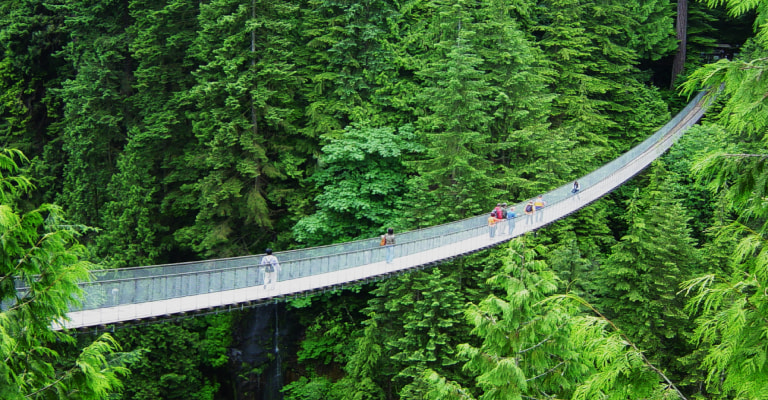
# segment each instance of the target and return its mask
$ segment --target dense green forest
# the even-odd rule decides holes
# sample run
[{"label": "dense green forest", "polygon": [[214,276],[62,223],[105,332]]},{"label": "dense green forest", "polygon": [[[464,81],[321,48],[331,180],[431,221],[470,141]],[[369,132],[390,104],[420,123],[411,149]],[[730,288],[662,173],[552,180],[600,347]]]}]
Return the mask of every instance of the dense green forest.
[{"label": "dense green forest", "polygon": [[[768,42],[766,2],[741,0],[699,2],[656,0],[250,0],[3,0],[0,9],[0,300],[8,304],[0,311],[0,399],[266,399],[315,400],[474,399],[768,399],[768,173],[765,149]],[[263,253],[265,247],[284,250],[372,237],[392,226],[399,232],[482,214],[500,201],[517,202],[571,181],[621,154],[651,134],[703,88],[718,96],[704,120],[649,169],[607,197],[572,216],[494,249],[373,283],[243,311],[124,327],[113,332],[77,333],[51,331],[51,321],[63,316],[89,270]],[[13,277],[29,284],[29,292],[16,293]]]}]

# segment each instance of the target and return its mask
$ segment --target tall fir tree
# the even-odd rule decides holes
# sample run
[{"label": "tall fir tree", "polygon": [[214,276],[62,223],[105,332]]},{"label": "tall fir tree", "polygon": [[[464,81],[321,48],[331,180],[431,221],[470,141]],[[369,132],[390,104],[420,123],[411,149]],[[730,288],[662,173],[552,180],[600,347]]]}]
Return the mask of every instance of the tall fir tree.
[{"label": "tall fir tree", "polygon": [[650,184],[630,200],[626,217],[629,224],[628,231],[613,248],[610,255],[601,266],[597,280],[598,286],[596,306],[625,333],[639,348],[646,349],[649,359],[669,372],[674,380],[685,374],[677,360],[690,352],[687,342],[687,333],[693,329],[684,310],[685,298],[679,292],[682,282],[698,273],[699,256],[692,237],[687,211],[673,195],[673,178],[660,162],[655,162],[650,173]]},{"label": "tall fir tree", "polygon": [[192,140],[191,127],[186,114],[194,109],[189,101],[184,100],[184,94],[195,82],[191,73],[195,66],[186,54],[197,26],[198,3],[185,0],[171,2],[132,2],[130,8],[134,23],[127,30],[132,41],[128,47],[136,65],[132,95],[127,101],[136,109],[136,119],[128,128],[125,147],[117,159],[116,169],[109,186],[110,199],[104,206],[101,225],[106,229],[97,239],[99,253],[111,266],[131,266],[156,264],[168,259],[169,250],[176,250],[170,234],[192,218],[188,215],[171,215],[168,207],[162,207],[167,198],[171,198],[179,191],[178,174],[184,175],[187,168],[183,163],[184,152],[190,150]]},{"label": "tall fir tree", "polygon": [[177,241],[204,256],[225,256],[255,252],[263,245],[277,240],[278,232],[287,232],[292,221],[289,217],[276,219],[275,215],[285,215],[289,204],[301,203],[293,200],[295,184],[287,184],[302,176],[307,154],[312,144],[299,136],[296,125],[298,110],[293,102],[299,83],[292,64],[292,36],[296,28],[297,5],[292,2],[265,0],[246,4],[231,0],[217,0],[201,5],[199,33],[190,50],[192,57],[200,62],[200,68],[194,72],[197,81],[184,100],[193,102],[197,111],[189,113],[196,140],[193,149],[185,152],[186,167],[194,173],[177,177],[183,193],[173,198],[170,206],[173,213],[191,214],[195,216],[188,225],[176,231],[174,236]]},{"label": "tall fir tree", "polygon": [[413,162],[413,168],[420,174],[411,181],[410,204],[418,204],[431,210],[425,219],[421,209],[413,209],[406,217],[421,225],[441,223],[479,214],[501,197],[500,184],[501,179],[494,174],[495,170],[490,155],[496,148],[488,133],[488,126],[496,100],[491,98],[487,82],[483,78],[483,71],[478,68],[483,61],[476,55],[469,39],[476,33],[472,31],[468,10],[446,10],[446,17],[442,27],[453,34],[439,45],[446,51],[445,59],[431,61],[421,70],[417,72],[425,81],[423,91],[419,99],[424,106],[424,115],[420,116],[416,125],[427,151],[423,157]]},{"label": "tall fir tree", "polygon": [[37,0],[4,1],[0,6],[0,115],[0,146],[22,150],[31,160],[30,167],[37,179],[35,198],[45,202],[52,202],[56,194],[61,188],[61,182],[57,178],[61,173],[63,155],[61,143],[58,139],[61,126],[61,104],[51,90],[58,88],[63,80],[72,77],[73,67],[60,57],[59,53],[68,40],[68,33],[64,25],[65,14],[61,12],[57,5]]},{"label": "tall fir tree", "polygon": [[[541,24],[537,29],[541,37],[539,44],[553,63],[558,77],[552,88],[559,95],[554,102],[552,120],[554,129],[578,143],[582,164],[591,168],[615,157],[646,136],[668,120],[668,112],[657,90],[647,87],[647,77],[638,70],[639,55],[637,50],[629,45],[639,46],[639,41],[645,39],[636,31],[644,15],[642,7],[635,8],[623,1],[600,2],[589,0],[556,0],[543,3]],[[625,24],[617,25],[615,18],[623,18]],[[635,29],[617,29],[617,26],[629,26]]]},{"label": "tall fir tree", "polygon": [[724,2],[706,2],[711,8],[724,4],[730,16],[739,17],[754,14],[754,34],[740,50],[739,55],[732,60],[723,59],[695,70],[682,88],[689,95],[701,89],[711,90],[710,96],[717,96],[722,105],[713,131],[724,133],[724,146],[704,155],[694,167],[697,178],[721,199],[718,215],[721,220],[717,225],[718,240],[713,244],[732,249],[725,271],[713,270],[687,282],[687,289],[697,296],[688,303],[692,315],[702,314],[696,321],[695,339],[705,347],[706,388],[717,396],[737,398],[765,398],[768,391],[768,365],[764,350],[768,344],[763,333],[768,317],[765,289],[768,285],[765,243],[768,231],[768,209],[764,200],[768,192],[765,155],[767,119],[765,109],[765,81],[759,78],[768,68],[768,32],[764,23],[768,15],[762,4],[740,0]]},{"label": "tall fir tree", "polygon": [[525,239],[520,238],[511,242],[508,255],[502,268],[488,281],[500,290],[499,295],[491,294],[475,304],[470,304],[464,313],[472,328],[472,334],[480,340],[479,344],[466,343],[459,346],[459,355],[466,360],[464,368],[475,378],[464,387],[457,381],[426,374],[427,380],[432,383],[428,398],[441,398],[438,394],[443,392],[466,393],[464,397],[482,400],[520,399],[529,397],[568,398],[578,384],[592,369],[581,360],[579,348],[570,342],[571,319],[578,313],[578,308],[565,302],[547,303],[543,301],[548,296],[556,293],[560,284],[556,275],[538,258],[537,249],[525,247]]},{"label": "tall fir tree", "polygon": [[128,53],[128,37],[125,31],[130,20],[127,0],[110,0],[104,2],[74,1],[62,6],[60,12],[66,13],[65,25],[71,39],[63,49],[64,59],[71,64],[77,74],[62,83],[62,88],[57,91],[57,98],[64,106],[64,123],[61,134],[63,150],[66,154],[63,169],[63,188],[57,201],[66,205],[67,211],[75,221],[96,227],[100,227],[102,206],[111,198],[107,188],[112,175],[115,171],[117,159],[125,143],[127,127],[131,122],[133,113],[127,99],[131,92],[132,69]]}]

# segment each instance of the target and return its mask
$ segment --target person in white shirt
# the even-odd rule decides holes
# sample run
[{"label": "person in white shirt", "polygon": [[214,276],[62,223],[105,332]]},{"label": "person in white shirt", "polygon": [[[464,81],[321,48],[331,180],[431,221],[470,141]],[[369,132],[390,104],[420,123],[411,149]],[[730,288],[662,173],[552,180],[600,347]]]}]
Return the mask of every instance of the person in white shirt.
[{"label": "person in white shirt", "polygon": [[265,271],[264,288],[267,289],[269,285],[269,290],[273,290],[275,286],[280,269],[280,265],[278,260],[276,256],[272,255],[272,249],[268,248],[265,251],[266,255],[261,259],[260,266],[264,267]]}]

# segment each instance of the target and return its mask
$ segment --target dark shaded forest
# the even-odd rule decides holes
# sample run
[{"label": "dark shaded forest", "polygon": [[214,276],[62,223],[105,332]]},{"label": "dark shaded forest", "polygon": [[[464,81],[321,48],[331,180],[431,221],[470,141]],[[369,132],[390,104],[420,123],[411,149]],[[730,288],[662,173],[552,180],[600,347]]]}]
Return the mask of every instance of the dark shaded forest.
[{"label": "dark shaded forest", "polygon": [[[765,253],[768,185],[765,150],[767,84],[760,78],[768,65],[764,7],[743,0],[698,2],[587,0],[496,1],[492,0],[162,0],[7,0],[0,3],[0,233],[0,301],[15,300],[0,316],[0,399],[390,400],[410,399],[768,399],[768,257]],[[709,114],[659,161],[618,190],[576,214],[498,248],[376,282],[243,311],[123,327],[114,331],[75,334],[50,331],[50,322],[62,316],[88,271],[262,253],[267,248],[286,250],[379,236],[389,227],[401,232],[487,213],[498,201],[517,202],[574,180],[618,156],[653,133],[703,88],[717,96]],[[28,283],[29,293],[16,293],[13,276]]]}]

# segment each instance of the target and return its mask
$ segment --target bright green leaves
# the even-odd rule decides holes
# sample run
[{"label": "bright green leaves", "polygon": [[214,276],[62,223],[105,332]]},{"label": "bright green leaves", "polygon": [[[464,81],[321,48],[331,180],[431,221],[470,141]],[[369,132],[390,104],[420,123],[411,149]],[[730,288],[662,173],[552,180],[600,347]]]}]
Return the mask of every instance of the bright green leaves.
[{"label": "bright green leaves", "polygon": [[[719,125],[710,130],[716,134],[725,133],[721,147],[701,157],[701,161],[694,167],[697,178],[715,192],[721,192],[723,200],[720,225],[715,229],[716,239],[714,248],[719,254],[722,263],[728,254],[727,265],[717,265],[711,274],[688,280],[686,290],[696,295],[688,305],[690,313],[700,313],[694,337],[705,349],[704,365],[708,371],[706,379],[708,390],[724,398],[764,399],[768,390],[768,363],[766,359],[766,322],[768,318],[768,303],[765,295],[768,284],[768,258],[765,247],[768,230],[768,208],[765,201],[766,186],[765,129],[768,124],[765,114],[766,83],[762,77],[766,69],[766,47],[768,43],[765,26],[766,10],[759,2],[735,0],[724,2],[731,16],[739,16],[753,10],[756,14],[755,37],[743,46],[738,57],[732,61],[724,59],[697,69],[684,85],[683,90],[690,95],[701,88],[721,88],[722,110],[718,116]],[[721,2],[708,2],[711,7]]]},{"label": "bright green leaves", "polygon": [[[768,362],[765,355],[766,339],[766,318],[768,318],[768,303],[765,299],[764,290],[767,280],[765,276],[750,275],[745,268],[749,265],[735,265],[734,271],[730,278],[713,275],[705,275],[686,282],[686,289],[696,294],[689,304],[689,310],[693,313],[703,313],[697,320],[697,327],[694,336],[698,343],[706,346],[707,351],[703,363],[708,372],[706,381],[711,391],[738,398],[761,399],[765,397]],[[764,266],[764,261],[758,262]]]},{"label": "bright green leaves", "polygon": [[[83,349],[72,364],[62,359],[56,348],[70,344],[74,341],[68,333],[52,330],[55,325],[65,318],[71,304],[78,304],[80,291],[78,283],[87,281],[94,266],[82,259],[86,254],[85,248],[76,239],[83,229],[64,220],[60,208],[52,205],[43,205],[33,210],[21,210],[16,201],[32,188],[26,179],[15,175],[17,168],[16,159],[25,160],[19,152],[4,150],[0,155],[0,278],[0,376],[0,397],[10,400],[23,399],[102,399],[121,386],[118,376],[128,373],[124,366],[131,357],[115,358],[114,354],[120,346],[106,334]],[[17,291],[17,284],[25,288]]]},{"label": "bright green leaves", "polygon": [[488,281],[505,293],[500,296],[491,295],[466,309],[466,318],[473,327],[472,333],[482,341],[479,346],[467,344],[460,346],[460,354],[468,360],[464,368],[474,374],[477,387],[481,389],[478,399],[485,400],[518,399],[542,393],[548,393],[565,399],[588,369],[579,358],[580,350],[569,342],[572,318],[579,309],[564,302],[542,302],[546,297],[555,293],[558,288],[558,280],[545,263],[537,259],[536,249],[525,248],[523,240],[515,240],[510,247],[509,254],[501,271]]},{"label": "bright green leaves", "polygon": [[401,160],[421,150],[421,146],[417,143],[411,126],[403,126],[396,132],[390,128],[374,128],[357,125],[348,127],[341,135],[329,135],[319,160],[320,166],[311,179],[320,191],[316,198],[318,210],[313,214],[301,219],[293,229],[296,239],[302,242],[324,244],[339,240],[373,236],[395,222],[400,198],[406,191],[407,170]]},{"label": "bright green leaves", "polygon": [[627,216],[629,227],[621,241],[615,245],[596,278],[599,283],[597,306],[639,347],[647,350],[648,358],[667,367],[672,375],[684,373],[684,368],[676,362],[689,352],[686,335],[691,329],[688,317],[682,311],[685,300],[678,292],[683,279],[698,273],[699,254],[695,248],[688,222],[687,212],[674,197],[674,178],[667,173],[661,164],[656,163],[651,171],[650,184],[630,201]]}]

